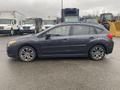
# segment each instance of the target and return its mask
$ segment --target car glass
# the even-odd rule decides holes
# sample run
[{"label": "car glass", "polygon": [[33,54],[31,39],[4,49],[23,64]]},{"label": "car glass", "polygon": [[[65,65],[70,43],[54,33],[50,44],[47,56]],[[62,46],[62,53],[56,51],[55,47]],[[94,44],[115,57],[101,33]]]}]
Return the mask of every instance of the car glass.
[{"label": "car glass", "polygon": [[54,36],[54,35],[59,36],[69,36],[70,26],[60,26],[58,27],[57,27],[53,29],[46,33],[46,34],[50,34]]},{"label": "car glass", "polygon": [[77,26],[73,26],[73,28],[72,33],[73,31],[72,35],[88,35],[89,33],[89,26],[83,26],[75,25]]}]

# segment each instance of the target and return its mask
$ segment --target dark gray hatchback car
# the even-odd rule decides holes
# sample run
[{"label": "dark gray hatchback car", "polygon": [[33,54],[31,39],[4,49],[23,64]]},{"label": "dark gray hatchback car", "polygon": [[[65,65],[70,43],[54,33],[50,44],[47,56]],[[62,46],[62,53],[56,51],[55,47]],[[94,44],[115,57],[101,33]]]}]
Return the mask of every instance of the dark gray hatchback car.
[{"label": "dark gray hatchback car", "polygon": [[95,24],[83,23],[65,23],[57,25],[35,35],[29,35],[20,37],[8,42],[7,48],[7,52],[9,57],[18,58],[23,61],[31,61],[35,60],[36,57],[43,58],[50,57],[54,58],[55,57],[90,57],[94,60],[102,60],[106,54],[108,54],[112,53],[113,49],[114,43],[112,39],[112,35],[110,34],[108,30],[106,30],[103,26]]}]

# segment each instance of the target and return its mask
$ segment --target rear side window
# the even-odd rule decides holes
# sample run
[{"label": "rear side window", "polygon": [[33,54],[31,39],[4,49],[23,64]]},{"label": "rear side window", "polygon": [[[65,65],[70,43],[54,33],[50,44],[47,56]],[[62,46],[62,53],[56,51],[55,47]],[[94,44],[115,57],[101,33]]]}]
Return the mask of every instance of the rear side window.
[{"label": "rear side window", "polygon": [[109,32],[107,30],[99,29],[101,28],[96,28],[96,33],[99,34],[107,34]]},{"label": "rear side window", "polygon": [[74,25],[76,26],[72,26],[72,35],[86,35],[95,34],[96,32],[95,33],[95,28],[91,26],[87,26],[83,25],[79,26],[81,25]]}]

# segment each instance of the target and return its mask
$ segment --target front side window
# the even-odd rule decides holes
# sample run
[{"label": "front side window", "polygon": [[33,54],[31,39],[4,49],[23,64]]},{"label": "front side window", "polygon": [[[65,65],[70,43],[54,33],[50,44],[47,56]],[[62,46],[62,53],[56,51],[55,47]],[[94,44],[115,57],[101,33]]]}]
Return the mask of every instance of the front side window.
[{"label": "front side window", "polygon": [[95,34],[95,30],[94,27],[88,26],[81,26],[83,25],[79,26],[81,25],[75,25],[77,26],[73,26],[72,33],[72,35],[88,35]]},{"label": "front side window", "polygon": [[53,36],[69,36],[70,30],[70,26],[60,26],[58,27],[57,27],[47,32],[46,34],[49,34]]}]

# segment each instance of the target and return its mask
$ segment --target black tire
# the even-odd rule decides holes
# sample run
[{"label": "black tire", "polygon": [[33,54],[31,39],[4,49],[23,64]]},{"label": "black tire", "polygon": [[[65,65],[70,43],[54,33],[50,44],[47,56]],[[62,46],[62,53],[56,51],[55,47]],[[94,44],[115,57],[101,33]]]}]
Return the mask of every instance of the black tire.
[{"label": "black tire", "polygon": [[103,60],[103,59],[105,56],[106,52],[105,48],[101,45],[97,45],[91,48],[89,53],[90,57],[91,58],[96,61]]},{"label": "black tire", "polygon": [[25,62],[29,62],[34,61],[36,57],[36,53],[35,49],[30,46],[22,46],[24,47],[20,48],[19,52],[19,56],[20,60],[24,61]]}]

